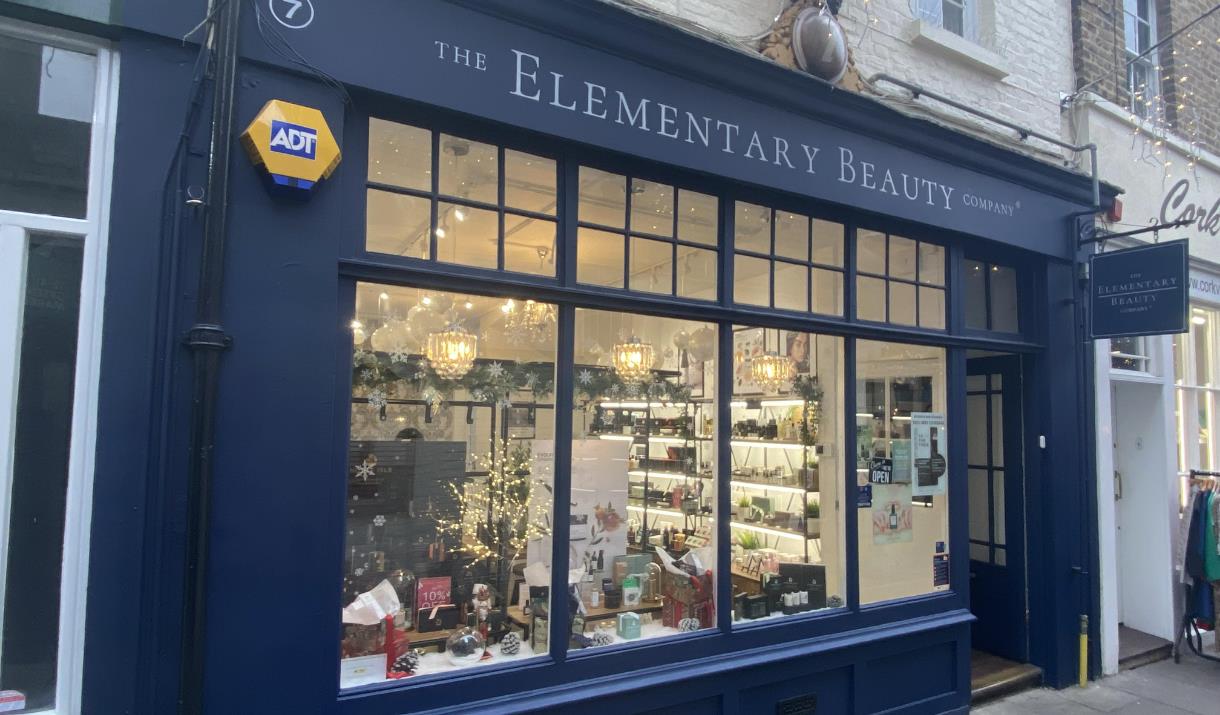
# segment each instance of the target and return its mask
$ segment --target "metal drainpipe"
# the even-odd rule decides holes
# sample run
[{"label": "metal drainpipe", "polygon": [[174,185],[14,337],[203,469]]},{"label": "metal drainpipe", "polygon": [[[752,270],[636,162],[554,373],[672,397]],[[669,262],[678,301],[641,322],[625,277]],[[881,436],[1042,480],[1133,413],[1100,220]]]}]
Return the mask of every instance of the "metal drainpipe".
[{"label": "metal drainpipe", "polygon": [[195,321],[184,341],[193,357],[193,373],[187,494],[186,560],[178,711],[187,715],[203,713],[204,664],[206,655],[206,580],[214,442],[214,428],[221,354],[232,342],[221,326],[221,303],[233,133],[238,38],[242,3],[237,0],[212,0],[210,11],[222,3],[212,36],[213,88],[208,180]]}]

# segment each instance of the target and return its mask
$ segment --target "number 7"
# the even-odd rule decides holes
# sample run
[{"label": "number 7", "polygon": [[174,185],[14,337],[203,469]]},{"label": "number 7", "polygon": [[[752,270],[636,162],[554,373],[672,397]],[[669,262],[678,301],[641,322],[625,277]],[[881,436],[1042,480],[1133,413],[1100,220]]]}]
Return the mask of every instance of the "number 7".
[{"label": "number 7", "polygon": [[285,18],[291,20],[296,13],[303,5],[303,0],[282,0],[286,3],[292,5],[292,8],[286,12]]}]

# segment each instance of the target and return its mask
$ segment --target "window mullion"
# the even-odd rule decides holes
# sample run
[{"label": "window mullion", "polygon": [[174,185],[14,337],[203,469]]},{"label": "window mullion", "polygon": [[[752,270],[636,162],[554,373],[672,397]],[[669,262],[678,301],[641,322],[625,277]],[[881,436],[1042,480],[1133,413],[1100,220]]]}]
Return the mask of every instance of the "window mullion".
[{"label": "window mullion", "polygon": [[[574,394],[573,369],[557,369],[555,373],[554,466],[553,471],[552,524],[568,524],[571,500],[572,429]],[[552,528],[551,576],[548,643],[551,657],[558,663],[566,659],[570,637],[568,588],[569,528]],[[560,304],[558,308],[556,366],[574,366],[575,352],[575,308],[570,304]]]}]

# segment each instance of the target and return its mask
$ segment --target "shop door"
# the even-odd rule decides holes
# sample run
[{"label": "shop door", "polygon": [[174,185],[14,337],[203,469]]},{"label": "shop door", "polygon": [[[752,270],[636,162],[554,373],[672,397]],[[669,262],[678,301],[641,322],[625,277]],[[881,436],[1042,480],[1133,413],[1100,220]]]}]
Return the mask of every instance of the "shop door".
[{"label": "shop door", "polygon": [[1021,362],[1017,355],[969,359],[967,373],[967,441],[970,519],[970,591],[971,609],[977,620],[972,628],[973,648],[1021,662],[1027,660],[1026,579],[1024,551],[1024,490],[1022,466]]}]

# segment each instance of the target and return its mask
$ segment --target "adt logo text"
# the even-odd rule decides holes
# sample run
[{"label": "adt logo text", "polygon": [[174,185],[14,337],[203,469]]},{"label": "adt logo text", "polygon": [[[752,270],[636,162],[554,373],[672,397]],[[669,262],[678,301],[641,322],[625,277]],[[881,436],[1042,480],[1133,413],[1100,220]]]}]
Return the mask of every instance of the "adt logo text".
[{"label": "adt logo text", "polygon": [[272,120],[270,148],[273,151],[312,160],[315,156],[317,141],[317,131],[307,127],[278,120]]}]

